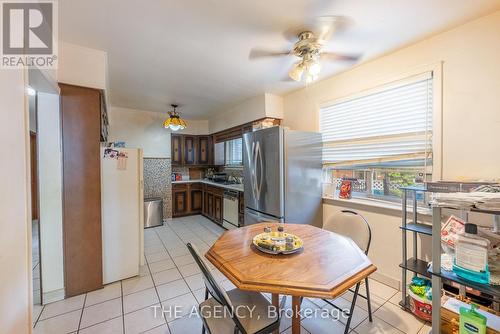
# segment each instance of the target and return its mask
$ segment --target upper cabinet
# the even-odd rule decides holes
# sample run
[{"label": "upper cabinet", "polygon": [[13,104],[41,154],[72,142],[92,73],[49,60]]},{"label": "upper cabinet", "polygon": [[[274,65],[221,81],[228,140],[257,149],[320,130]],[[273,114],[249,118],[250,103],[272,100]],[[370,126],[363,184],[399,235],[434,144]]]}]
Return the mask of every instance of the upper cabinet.
[{"label": "upper cabinet", "polygon": [[186,135],[187,136],[183,136],[184,142],[184,164],[187,165],[193,165],[197,164],[198,143],[198,139],[196,136]]},{"label": "upper cabinet", "polygon": [[[237,156],[237,154],[228,154],[226,148],[233,147],[241,151],[241,139],[244,133],[251,132],[256,129],[272,126],[280,125],[280,119],[267,118],[248,123],[209,135],[171,134],[171,162],[173,166],[218,166],[226,164],[228,159],[232,156]],[[236,139],[240,139],[240,145],[226,147],[226,143],[230,143]]]},{"label": "upper cabinet", "polygon": [[213,151],[211,148],[211,141],[209,136],[199,136],[198,139],[198,164],[203,165],[207,165],[211,164],[210,157],[212,156],[211,151]]},{"label": "upper cabinet", "polygon": [[181,135],[172,135],[171,138],[171,161],[172,165],[183,165],[183,136]]},{"label": "upper cabinet", "polygon": [[214,150],[212,137],[207,135],[198,136],[196,135],[190,135],[172,134],[171,139],[171,157],[172,165],[177,166],[181,166],[185,165],[190,166],[203,166],[214,165]]}]

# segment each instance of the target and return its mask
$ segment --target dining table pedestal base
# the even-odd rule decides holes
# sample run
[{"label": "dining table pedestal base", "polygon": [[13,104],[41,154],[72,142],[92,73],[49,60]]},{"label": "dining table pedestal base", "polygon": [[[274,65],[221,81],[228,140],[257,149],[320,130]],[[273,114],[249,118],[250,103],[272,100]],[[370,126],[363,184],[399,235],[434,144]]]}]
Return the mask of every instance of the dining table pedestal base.
[{"label": "dining table pedestal base", "polygon": [[[272,304],[278,312],[281,312],[280,307],[279,294],[274,294],[273,292],[272,297]],[[279,328],[272,333],[275,334],[279,334]]]},{"label": "dining table pedestal base", "polygon": [[301,328],[300,321],[301,323],[300,314],[301,300],[302,298],[298,296],[292,296],[292,334],[300,334],[301,330]]}]

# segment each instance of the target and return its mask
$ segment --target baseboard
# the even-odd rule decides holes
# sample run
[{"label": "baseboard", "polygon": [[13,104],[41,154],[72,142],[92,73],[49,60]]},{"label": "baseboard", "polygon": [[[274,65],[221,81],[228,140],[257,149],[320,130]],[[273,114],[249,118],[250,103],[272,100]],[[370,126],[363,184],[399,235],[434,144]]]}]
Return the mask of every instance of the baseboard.
[{"label": "baseboard", "polygon": [[65,289],[63,288],[61,289],[60,289],[44,293],[43,293],[42,297],[43,305],[61,300],[63,300],[65,297]]},{"label": "baseboard", "polygon": [[398,290],[401,290],[401,283],[400,281],[388,276],[378,272],[375,272],[369,276],[371,278],[379,282]]}]

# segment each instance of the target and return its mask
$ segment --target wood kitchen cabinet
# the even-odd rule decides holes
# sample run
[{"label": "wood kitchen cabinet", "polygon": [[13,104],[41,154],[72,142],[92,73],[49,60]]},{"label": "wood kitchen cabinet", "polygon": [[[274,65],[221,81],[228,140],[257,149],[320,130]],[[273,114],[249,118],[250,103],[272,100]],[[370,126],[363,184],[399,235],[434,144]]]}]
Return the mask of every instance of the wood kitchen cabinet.
[{"label": "wood kitchen cabinet", "polygon": [[190,202],[189,200],[190,206],[190,213],[193,214],[197,214],[202,212],[203,204],[203,192],[201,188],[202,184],[198,183],[194,183],[190,185],[189,192]]},{"label": "wood kitchen cabinet", "polygon": [[198,153],[197,164],[202,165],[207,165],[211,164],[210,158],[211,154],[210,155],[211,149],[211,140],[209,136],[199,136],[198,139]]},{"label": "wood kitchen cabinet", "polygon": [[219,195],[214,195],[214,215],[213,217],[214,221],[220,224],[222,224],[223,220],[223,209],[222,211],[223,203],[223,196]]},{"label": "wood kitchen cabinet", "polygon": [[189,213],[189,209],[188,204],[189,204],[188,197],[189,188],[188,190],[188,184],[174,184],[172,189],[172,199],[173,203],[172,212],[174,217],[177,217],[186,215]]},{"label": "wood kitchen cabinet", "polygon": [[95,89],[64,84],[60,84],[60,107],[62,138],[62,174],[63,182],[62,197],[64,265],[65,297],[70,297],[102,288],[102,242],[101,219],[101,171],[100,142],[102,130],[103,101],[102,91]]},{"label": "wood kitchen cabinet", "polygon": [[[207,218],[220,225],[223,223],[224,201],[224,188],[196,182],[194,183],[174,183],[172,188],[173,210],[173,217],[178,217],[190,215],[201,214]],[[239,192],[239,223],[241,227],[243,225],[244,213],[243,192]]]},{"label": "wood kitchen cabinet", "polygon": [[214,150],[212,136],[183,135],[179,134],[172,134],[171,139],[171,161],[173,166],[207,166],[213,164],[213,156]]},{"label": "wood kitchen cabinet", "polygon": [[240,226],[244,226],[244,213],[245,209],[244,198],[244,194],[243,192],[239,192],[238,200],[239,200],[238,220],[238,222]]},{"label": "wood kitchen cabinet", "polygon": [[197,137],[193,136],[183,136],[184,146],[184,165],[193,165],[197,164]]},{"label": "wood kitchen cabinet", "polygon": [[223,196],[224,190],[223,188],[207,185],[205,184],[203,188],[203,202],[204,206],[202,212],[203,215],[215,222],[222,225],[223,215]]},{"label": "wood kitchen cabinet", "polygon": [[172,186],[172,217],[178,217],[202,213],[204,207],[203,202],[203,192],[201,183],[185,183],[175,184],[175,182]]},{"label": "wood kitchen cabinet", "polygon": [[176,135],[172,134],[171,139],[171,163],[172,165],[177,166],[183,165],[183,136],[181,135]]}]

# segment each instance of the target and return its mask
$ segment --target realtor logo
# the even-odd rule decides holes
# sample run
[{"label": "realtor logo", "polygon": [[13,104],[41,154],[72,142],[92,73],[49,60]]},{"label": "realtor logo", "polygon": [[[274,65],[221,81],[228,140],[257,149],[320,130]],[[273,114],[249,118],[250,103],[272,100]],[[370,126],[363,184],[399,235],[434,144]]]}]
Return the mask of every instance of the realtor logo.
[{"label": "realtor logo", "polygon": [[1,14],[2,22],[1,27],[2,31],[1,34],[2,58],[1,67],[6,68],[19,68],[26,67],[49,68],[55,68],[57,57],[56,53],[57,49],[57,27],[56,22],[57,18],[56,3],[52,1],[28,1],[19,2],[7,1],[1,2]]}]

